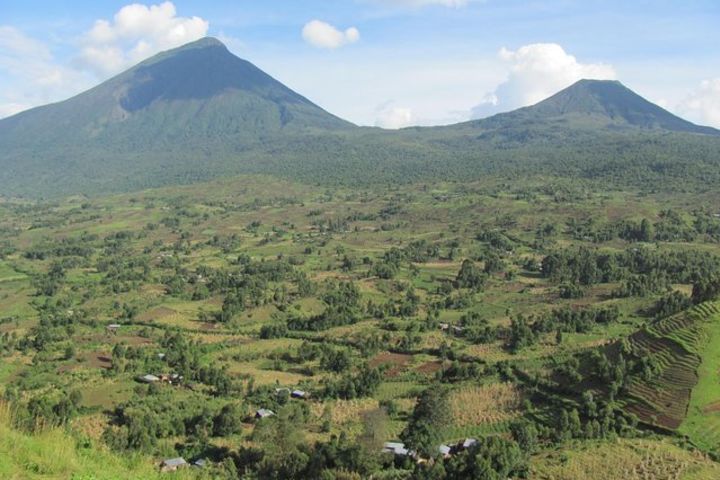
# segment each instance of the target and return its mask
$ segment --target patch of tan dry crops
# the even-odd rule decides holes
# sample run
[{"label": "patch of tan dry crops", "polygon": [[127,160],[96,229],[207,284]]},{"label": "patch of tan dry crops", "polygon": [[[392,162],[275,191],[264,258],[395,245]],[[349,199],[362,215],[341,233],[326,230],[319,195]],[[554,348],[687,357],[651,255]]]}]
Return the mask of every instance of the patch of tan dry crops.
[{"label": "patch of tan dry crops", "polygon": [[331,422],[335,425],[341,425],[353,422],[358,422],[362,419],[362,414],[371,410],[379,408],[378,400],[367,398],[366,399],[338,400],[324,404],[322,403],[313,403],[311,407],[311,413],[316,419],[321,419],[327,405],[330,409],[331,413]]},{"label": "patch of tan dry crops", "polygon": [[720,468],[701,454],[685,451],[666,444],[646,443],[630,446],[621,441],[613,445],[600,445],[596,448],[590,448],[573,456],[567,461],[535,473],[532,478],[559,480],[574,480],[578,479],[597,480],[617,479],[630,480],[679,480],[686,478],[685,474],[691,475],[693,479],[713,480],[720,475]]},{"label": "patch of tan dry crops", "polygon": [[501,422],[515,417],[522,401],[522,396],[517,387],[509,383],[496,383],[487,385],[467,387],[451,392],[449,401],[455,425],[462,426],[476,425]]}]

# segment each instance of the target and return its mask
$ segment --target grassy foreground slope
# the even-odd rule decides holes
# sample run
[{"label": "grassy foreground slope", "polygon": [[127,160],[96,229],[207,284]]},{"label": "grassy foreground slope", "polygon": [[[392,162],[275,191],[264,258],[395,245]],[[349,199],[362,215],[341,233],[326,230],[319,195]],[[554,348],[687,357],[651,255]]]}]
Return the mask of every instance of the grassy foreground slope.
[{"label": "grassy foreground slope", "polygon": [[[687,436],[700,447],[707,450],[716,450],[720,445],[720,313],[716,312],[704,322],[705,330],[705,346],[701,362],[697,371],[698,377],[698,382],[692,393],[686,419],[680,427],[679,431]],[[717,309],[717,304],[712,305]]]},{"label": "grassy foreground slope", "polygon": [[12,429],[10,410],[6,404],[0,404],[0,477],[7,480],[16,479],[60,479],[93,480],[146,479],[161,478],[155,466],[145,458],[133,455],[122,457],[113,454],[103,449],[95,447],[86,448],[78,444],[77,440],[61,429],[49,429],[37,434],[28,434]]}]

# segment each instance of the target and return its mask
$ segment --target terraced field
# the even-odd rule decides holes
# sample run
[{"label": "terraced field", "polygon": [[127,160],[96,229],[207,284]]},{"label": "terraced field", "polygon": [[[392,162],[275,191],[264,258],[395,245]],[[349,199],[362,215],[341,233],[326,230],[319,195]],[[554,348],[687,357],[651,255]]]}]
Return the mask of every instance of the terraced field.
[{"label": "terraced field", "polygon": [[686,419],[681,425],[679,431],[689,437],[693,443],[705,450],[716,450],[720,445],[720,305],[716,304],[709,306],[707,304],[700,307],[711,308],[712,314],[704,324],[705,342],[706,346],[698,370],[698,381],[692,393]]},{"label": "terraced field", "polygon": [[642,422],[659,427],[675,430],[679,428],[685,419],[692,396],[694,404],[696,395],[693,390],[702,383],[709,381],[701,366],[711,362],[712,352],[718,348],[716,342],[720,340],[720,335],[715,336],[713,331],[718,329],[717,324],[720,320],[720,306],[716,303],[704,303],[680,314],[660,320],[629,337],[629,343],[634,355],[639,358],[652,356],[658,364],[658,374],[648,381],[636,377],[629,386],[626,399],[628,411],[637,415]]}]

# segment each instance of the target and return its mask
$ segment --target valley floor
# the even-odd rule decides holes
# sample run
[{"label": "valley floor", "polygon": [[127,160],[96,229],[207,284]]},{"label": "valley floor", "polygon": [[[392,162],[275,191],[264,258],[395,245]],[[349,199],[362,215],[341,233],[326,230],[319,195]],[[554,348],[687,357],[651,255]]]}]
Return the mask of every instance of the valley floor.
[{"label": "valley floor", "polygon": [[[6,402],[1,411],[0,477],[6,478],[152,478],[163,458],[207,459],[206,468],[187,468],[182,475],[239,478],[422,478],[461,478],[491,459],[495,475],[546,479],[595,478],[662,478],[707,479],[720,477],[713,405],[718,403],[715,339],[719,317],[711,315],[702,328],[683,312],[703,308],[720,293],[720,196],[716,194],[611,192],[596,184],[532,177],[511,186],[493,178],[473,183],[439,183],[356,190],[323,188],[258,176],[99,198],[71,198],[49,204],[5,199],[0,206],[0,386]],[[386,441],[401,442],[430,462],[422,463],[380,451]],[[680,378],[665,360],[686,365],[691,373]],[[434,459],[441,443],[453,448],[448,459]],[[688,404],[658,401],[670,390]],[[481,441],[475,451],[454,447],[468,439]],[[519,453],[495,458],[495,448]],[[10,429],[9,404],[17,411]],[[260,408],[273,413],[260,419]]]}]

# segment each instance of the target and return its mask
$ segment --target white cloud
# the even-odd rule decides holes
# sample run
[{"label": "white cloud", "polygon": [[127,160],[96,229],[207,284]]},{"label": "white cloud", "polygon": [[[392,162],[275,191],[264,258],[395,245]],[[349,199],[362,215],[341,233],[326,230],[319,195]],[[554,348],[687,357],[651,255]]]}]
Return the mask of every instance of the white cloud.
[{"label": "white cloud", "polygon": [[703,81],[698,88],[689,95],[678,105],[677,110],[680,114],[698,123],[715,127],[720,129],[720,77]]},{"label": "white cloud", "polygon": [[529,44],[513,51],[504,48],[499,51],[499,59],[510,65],[507,79],[484,97],[480,104],[472,109],[472,118],[481,118],[496,113],[534,104],[579,80],[584,78],[601,79],[616,79],[616,73],[613,67],[607,64],[581,63],[573,56],[567,53],[560,45],[552,43]]},{"label": "white cloud", "polygon": [[49,50],[43,43],[29,37],[16,28],[9,26],[0,26],[0,54],[4,57],[10,55],[25,55],[38,58],[48,59],[52,56]]},{"label": "white cloud", "polygon": [[228,35],[225,32],[221,31],[215,37],[226,46],[230,51],[239,55],[239,54],[235,52],[242,52],[247,50],[247,45],[240,39],[234,36]]},{"label": "white cloud", "polygon": [[74,62],[62,63],[55,59],[49,46],[45,43],[27,35],[15,27],[0,25],[0,119],[28,108],[71,96],[86,89],[95,83],[90,71],[102,79],[119,72],[156,53],[204,37],[208,29],[208,22],[198,17],[179,17],[172,2],[167,1],[156,5],[129,4],[117,11],[112,20],[98,19],[92,28],[81,37],[79,53]]},{"label": "white cloud", "polygon": [[386,6],[394,6],[416,8],[433,5],[457,8],[466,6],[471,0],[372,0],[374,3]]},{"label": "white cloud", "polygon": [[413,124],[414,118],[412,110],[408,108],[391,106],[390,102],[378,108],[378,115],[375,122],[375,126],[387,129],[397,129],[409,126]]},{"label": "white cloud", "polygon": [[318,20],[312,20],[303,27],[302,34],[303,39],[308,43],[319,48],[334,49],[348,44],[357,42],[360,38],[360,34],[357,28],[351,27],[343,31],[325,22]]},{"label": "white cloud", "polygon": [[111,21],[103,19],[97,20],[92,28],[83,36],[83,45],[79,58],[81,65],[90,69],[102,77],[116,73],[161,51],[179,46],[206,36],[209,25],[208,21],[196,16],[190,17],[178,17],[173,2],[167,1],[157,5],[130,4],[123,7],[116,13]]},{"label": "white cloud", "polygon": [[34,106],[52,101],[67,95],[76,93],[89,86],[88,80],[82,73],[57,63],[53,58],[50,48],[42,42],[28,36],[18,29],[10,26],[0,26],[0,119]]}]

